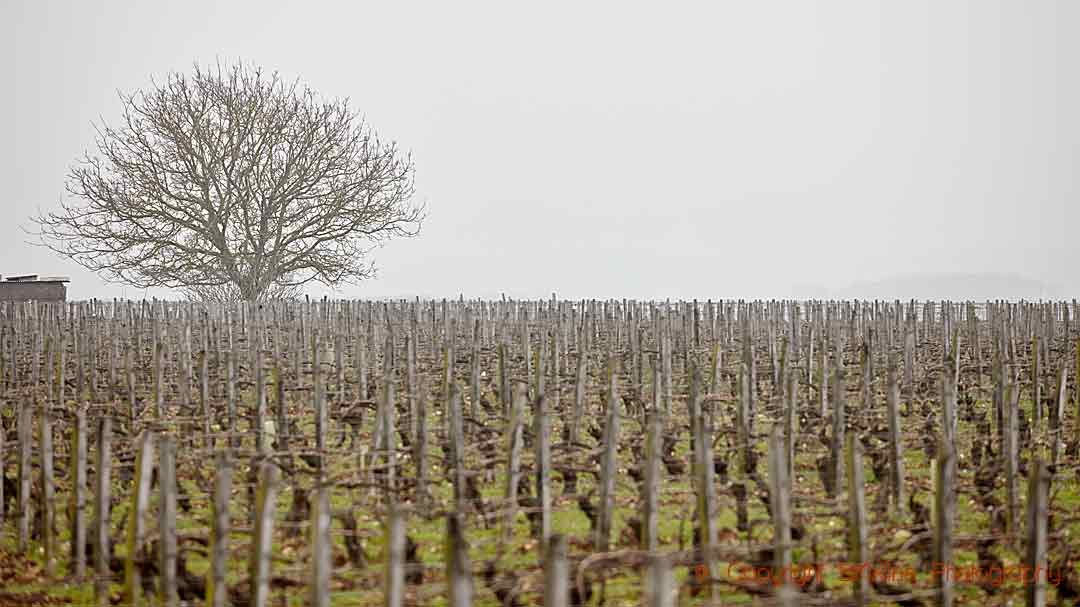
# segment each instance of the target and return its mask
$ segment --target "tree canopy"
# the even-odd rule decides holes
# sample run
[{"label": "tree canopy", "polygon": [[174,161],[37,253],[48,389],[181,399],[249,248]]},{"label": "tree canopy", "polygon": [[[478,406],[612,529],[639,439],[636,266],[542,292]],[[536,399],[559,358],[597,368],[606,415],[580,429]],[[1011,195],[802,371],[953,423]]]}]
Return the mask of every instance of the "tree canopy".
[{"label": "tree canopy", "polygon": [[394,141],[383,141],[345,99],[324,100],[306,85],[245,65],[222,66],[195,67],[192,74],[173,73],[142,91],[120,95],[124,110],[119,125],[96,124],[96,153],[86,153],[69,172],[60,209],[35,216],[42,244],[110,280],[142,288],[159,287],[178,289],[196,300],[252,300],[297,296],[304,285],[313,282],[333,286],[370,277],[376,270],[369,253],[386,239],[417,235],[423,218],[423,207],[414,203],[414,168],[411,156],[400,151]]}]

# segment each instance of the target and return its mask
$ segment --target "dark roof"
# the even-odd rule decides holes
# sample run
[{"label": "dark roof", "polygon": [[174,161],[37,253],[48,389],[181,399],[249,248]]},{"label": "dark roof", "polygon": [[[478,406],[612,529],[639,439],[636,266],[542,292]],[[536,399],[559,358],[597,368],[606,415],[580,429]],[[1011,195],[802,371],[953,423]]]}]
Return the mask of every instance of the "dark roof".
[{"label": "dark roof", "polygon": [[23,275],[12,275],[5,278],[2,282],[35,283],[63,283],[70,282],[69,277],[59,276],[44,276],[40,277],[36,274],[27,274]]}]

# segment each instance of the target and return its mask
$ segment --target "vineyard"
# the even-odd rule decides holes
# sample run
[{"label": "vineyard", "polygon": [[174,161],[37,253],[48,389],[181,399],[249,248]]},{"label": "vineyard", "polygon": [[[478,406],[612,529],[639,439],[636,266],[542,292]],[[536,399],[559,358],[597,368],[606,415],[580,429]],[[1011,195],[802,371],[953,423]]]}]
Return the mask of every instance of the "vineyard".
[{"label": "vineyard", "polygon": [[0,304],[0,605],[451,605],[515,606],[834,605],[1076,605],[1080,597],[1080,308],[1072,303],[784,301],[562,301],[425,300],[276,302],[228,305],[151,301]]}]

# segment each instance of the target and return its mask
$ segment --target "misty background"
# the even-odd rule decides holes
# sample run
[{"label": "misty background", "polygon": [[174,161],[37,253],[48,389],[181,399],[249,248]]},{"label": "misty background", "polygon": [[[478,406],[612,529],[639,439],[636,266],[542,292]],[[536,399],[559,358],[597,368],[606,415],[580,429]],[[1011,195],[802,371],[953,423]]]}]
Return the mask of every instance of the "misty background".
[{"label": "misty background", "polygon": [[2,72],[0,274],[70,275],[69,299],[176,295],[107,284],[70,261],[32,244],[30,215],[57,207],[69,166],[94,144],[93,120],[115,121],[122,108],[115,91],[134,91],[171,71],[190,72],[193,61],[242,60],[305,82],[327,97],[349,97],[383,138],[396,140],[415,157],[418,197],[429,209],[420,237],[391,242],[375,252],[379,278],[335,291],[311,288],[311,296],[355,297],[422,296],[620,298],[901,297],[907,298],[1074,297],[1080,292],[1080,175],[1080,3],[1069,1],[776,2],[636,5],[615,2],[520,4],[499,3],[67,2],[2,0]]}]

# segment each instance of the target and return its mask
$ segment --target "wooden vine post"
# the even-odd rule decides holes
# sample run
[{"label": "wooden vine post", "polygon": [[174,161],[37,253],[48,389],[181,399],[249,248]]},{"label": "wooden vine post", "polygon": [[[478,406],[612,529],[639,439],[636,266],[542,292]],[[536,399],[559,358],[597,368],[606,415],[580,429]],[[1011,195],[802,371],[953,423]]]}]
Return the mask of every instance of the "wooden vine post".
[{"label": "wooden vine post", "polygon": [[601,471],[598,492],[599,498],[598,515],[594,538],[594,549],[598,552],[607,552],[610,548],[615,502],[615,483],[617,472],[617,447],[620,421],[616,381],[614,356],[609,360],[608,371],[608,393],[603,440],[603,450],[601,458]]},{"label": "wooden vine post", "polygon": [[253,607],[266,607],[269,599],[274,519],[280,475],[280,470],[274,463],[266,461],[261,465],[258,488],[256,494],[254,523],[255,527],[255,539],[251,557],[251,594]]},{"label": "wooden vine post", "polygon": [[953,561],[953,539],[956,503],[955,496],[956,471],[954,446],[946,440],[942,440],[938,448],[938,458],[936,462],[935,515],[934,527],[935,531],[933,552],[936,571],[934,577],[935,588],[938,592],[936,604],[940,607],[951,607],[955,599],[954,578],[951,568]]},{"label": "wooden vine post", "polygon": [[868,533],[867,529],[864,473],[862,459],[862,443],[852,434],[847,437],[847,480],[849,517],[848,532],[849,562],[858,569],[858,578],[853,580],[855,603],[857,607],[862,607],[868,603],[870,593],[868,564],[869,558]]},{"label": "wooden vine post", "polygon": [[[770,504],[774,526],[774,540],[775,570],[779,572],[789,572],[792,564],[790,493],[791,488],[786,459],[787,451],[779,425],[774,425],[770,433],[769,454]],[[785,575],[783,582],[776,591],[782,607],[793,607],[796,603],[796,593],[789,575]]]},{"label": "wooden vine post", "polygon": [[160,494],[159,517],[159,540],[160,552],[159,571],[160,577],[159,602],[170,607],[178,607],[179,601],[177,572],[179,557],[177,531],[177,496],[178,488],[176,470],[176,439],[171,436],[163,436],[160,443],[159,478]]},{"label": "wooden vine post", "polygon": [[330,527],[331,519],[329,493],[328,486],[320,484],[316,490],[316,498],[312,513],[311,538],[312,555],[311,560],[311,577],[309,605],[316,607],[330,607],[331,548]]},{"label": "wooden vine post", "polygon": [[384,607],[402,607],[404,599],[405,553],[406,544],[404,515],[396,504],[392,503],[386,524],[386,534],[385,547],[386,561],[384,571]]},{"label": "wooden vine post", "polygon": [[145,525],[149,507],[153,467],[154,435],[151,431],[145,431],[138,437],[135,464],[135,484],[132,490],[127,525],[127,539],[125,565],[124,590],[123,594],[125,601],[134,606],[144,604],[142,593],[141,569],[139,564],[145,557],[143,551],[146,532]]},{"label": "wooden vine post", "polygon": [[448,601],[449,607],[471,607],[473,602],[474,589],[468,552],[468,545],[464,537],[460,514],[452,513],[447,516],[445,559],[448,590]]},{"label": "wooden vine post", "polygon": [[229,506],[232,488],[233,465],[227,451],[218,452],[215,458],[215,480],[211,514],[212,520],[210,554],[211,563],[207,578],[206,603],[211,607],[225,607],[227,603],[227,591],[226,580],[229,545],[228,541],[231,525]]},{"label": "wooden vine post", "polygon": [[1048,500],[1051,477],[1047,464],[1040,460],[1036,460],[1031,463],[1031,470],[1029,477],[1027,515],[1027,534],[1025,563],[1033,577],[1027,581],[1025,589],[1027,607],[1045,607],[1047,603],[1048,577],[1048,527],[1049,507]]},{"label": "wooden vine post", "polygon": [[552,534],[549,539],[545,552],[544,579],[544,607],[570,607],[569,587],[570,574],[569,570],[567,537],[561,534]]},{"label": "wooden vine post", "polygon": [[99,606],[109,605],[108,589],[110,572],[109,566],[110,558],[110,529],[111,479],[111,460],[112,420],[108,417],[102,417],[99,421],[96,441],[97,447],[94,538],[95,576],[95,598]]}]

